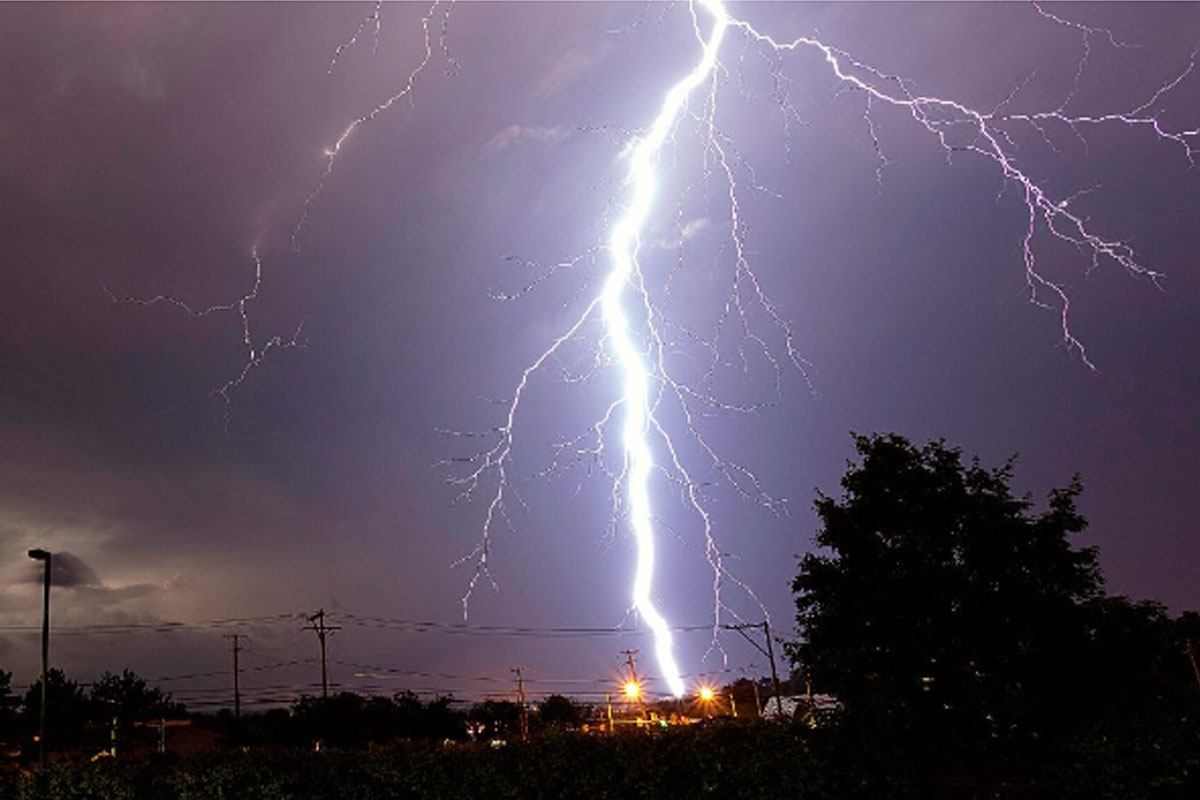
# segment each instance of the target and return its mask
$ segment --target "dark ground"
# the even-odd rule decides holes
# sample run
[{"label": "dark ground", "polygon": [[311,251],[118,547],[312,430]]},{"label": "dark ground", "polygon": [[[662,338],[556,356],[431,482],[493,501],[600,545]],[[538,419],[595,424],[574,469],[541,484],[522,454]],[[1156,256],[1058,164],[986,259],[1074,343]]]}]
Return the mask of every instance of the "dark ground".
[{"label": "dark ground", "polygon": [[161,757],[133,761],[53,762],[42,793],[34,774],[0,776],[0,797],[16,799],[186,800],[316,798],[370,800],[377,798],[776,798],[785,797],[839,800],[850,798],[1077,798],[1125,800],[1200,797],[1200,754],[1194,725],[1166,736],[1134,730],[1077,739],[1051,753],[1031,751],[1018,760],[997,755],[975,763],[950,766],[953,759],[898,743],[873,743],[869,735],[830,728],[814,731],[802,725],[759,723],[698,726],[687,729],[604,737],[549,733],[527,744],[511,743],[497,747],[480,744],[398,743],[365,751],[251,750],[227,749],[188,759]]}]

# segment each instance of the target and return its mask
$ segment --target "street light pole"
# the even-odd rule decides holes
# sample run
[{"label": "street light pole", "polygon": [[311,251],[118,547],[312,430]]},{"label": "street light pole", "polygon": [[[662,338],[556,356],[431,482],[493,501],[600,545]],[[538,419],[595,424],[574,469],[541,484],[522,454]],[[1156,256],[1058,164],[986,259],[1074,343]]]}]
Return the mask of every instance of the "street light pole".
[{"label": "street light pole", "polygon": [[30,558],[44,562],[44,592],[42,636],[42,661],[41,700],[39,714],[39,767],[44,769],[48,689],[49,612],[50,606],[51,571],[52,556],[50,552],[42,549],[32,549],[27,552]]}]

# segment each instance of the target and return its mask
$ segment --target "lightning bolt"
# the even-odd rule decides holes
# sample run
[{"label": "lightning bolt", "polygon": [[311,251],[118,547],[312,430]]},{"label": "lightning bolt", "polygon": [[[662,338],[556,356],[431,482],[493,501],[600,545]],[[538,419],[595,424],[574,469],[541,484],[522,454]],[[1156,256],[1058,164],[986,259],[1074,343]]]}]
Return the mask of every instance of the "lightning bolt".
[{"label": "lightning bolt", "polygon": [[251,256],[254,266],[254,281],[250,291],[232,302],[197,308],[172,295],[160,295],[150,298],[118,297],[106,286],[102,289],[114,304],[150,307],[165,305],[176,307],[191,317],[198,319],[225,313],[235,313],[240,320],[245,358],[239,371],[211,391],[209,397],[220,397],[223,406],[222,421],[224,430],[227,435],[232,419],[232,408],[233,392],[242,385],[250,373],[262,365],[272,351],[286,349],[307,347],[303,337],[305,322],[301,321],[289,338],[279,334],[269,338],[261,344],[256,344],[252,330],[249,305],[257,299],[262,285],[262,263],[257,244],[251,248]]},{"label": "lightning bolt", "polygon": [[[413,106],[418,83],[433,59],[435,41],[446,63],[447,75],[457,70],[457,63],[451,55],[447,41],[447,31],[454,0],[433,0],[420,20],[423,37],[421,58],[408,74],[400,89],[345,126],[335,141],[324,149],[325,167],[315,187],[304,201],[300,215],[292,231],[292,245],[294,249],[300,249],[300,237],[307,223],[314,205],[324,190],[346,146],[361,129],[403,102]],[[372,21],[375,26],[375,48],[378,42],[382,4],[378,2],[372,15],[364,19],[349,39],[338,47],[331,58],[328,73],[332,74],[342,53],[358,42],[366,25]],[[436,38],[433,31],[436,18],[441,14],[439,33]]]},{"label": "lightning bolt", "polygon": [[[486,478],[495,480],[478,545],[458,562],[476,566],[462,599],[464,612],[481,579],[495,585],[489,570],[492,530],[501,521],[508,523],[509,473],[520,406],[531,380],[598,319],[603,329],[595,366],[612,365],[621,375],[622,394],[585,433],[554,446],[554,463],[540,475],[557,469],[564,453],[596,461],[612,481],[613,518],[626,517],[637,547],[631,606],[654,635],[659,674],[676,697],[685,692],[669,624],[654,602],[657,529],[650,488],[652,474],[661,473],[676,483],[703,530],[705,556],[713,572],[714,646],[723,613],[739,616],[720,597],[724,582],[736,584],[767,614],[752,590],[728,571],[699,482],[694,479],[661,418],[661,406],[669,397],[682,417],[684,429],[725,481],[745,497],[781,512],[785,501],[768,493],[751,470],[722,458],[696,423],[701,411],[755,412],[765,404],[729,404],[718,399],[709,388],[721,360],[719,343],[728,325],[737,331],[742,370],[749,370],[749,349],[772,365],[776,395],[781,391],[782,364],[751,320],[756,308],[780,334],[786,358],[808,382],[808,362],[797,352],[791,326],[768,295],[749,259],[741,213],[739,172],[748,173],[753,191],[764,191],[730,139],[717,125],[718,85],[727,70],[718,58],[728,33],[740,33],[747,51],[768,61],[786,131],[801,120],[789,101],[780,59],[799,50],[813,50],[841,91],[864,97],[862,118],[878,159],[876,178],[881,192],[888,160],[878,135],[874,116],[881,107],[900,109],[936,140],[951,163],[956,155],[969,154],[991,162],[1008,185],[1016,188],[1027,213],[1021,253],[1030,303],[1058,313],[1063,344],[1089,368],[1095,367],[1070,325],[1070,298],[1065,285],[1046,276],[1037,264],[1035,241],[1042,235],[1073,246],[1095,268],[1108,261],[1158,286],[1161,274],[1143,265],[1129,244],[1099,234],[1070,204],[1091,189],[1057,198],[1016,159],[1015,129],[1028,126],[1053,148],[1050,125],[1063,126],[1086,146],[1085,129],[1114,124],[1147,129],[1160,141],[1180,148],[1189,167],[1194,166],[1200,130],[1169,130],[1152,111],[1160,99],[1192,74],[1196,59],[1131,110],[1089,115],[1070,112],[1097,37],[1118,48],[1130,47],[1110,31],[1066,20],[1033,2],[1032,9],[1047,21],[1079,32],[1083,45],[1070,92],[1056,108],[1036,113],[1007,113],[1003,110],[1025,86],[1019,86],[993,110],[977,109],[959,100],[917,93],[910,81],[881,70],[815,37],[777,38],[730,14],[722,0],[691,0],[689,7],[700,54],[692,70],[669,88],[650,126],[627,143],[626,195],[602,249],[610,266],[601,288],[571,325],[525,368],[518,381],[501,427],[478,433],[442,431],[455,436],[495,438],[494,446],[454,462],[471,467],[449,481],[461,488],[457,499],[471,498]],[[651,296],[639,259],[643,234],[654,207],[661,152],[683,120],[693,120],[701,131],[706,161],[705,179],[717,175],[726,183],[733,267],[728,298],[710,337],[700,336],[666,317]],[[710,368],[697,386],[675,379],[667,362],[669,328],[711,350]],[[606,434],[620,416],[621,469],[605,470]],[[555,273],[594,256],[592,252],[552,266],[514,296],[521,296]],[[700,112],[688,107],[700,95]]]},{"label": "lightning bolt", "polygon": [[[655,460],[649,437],[651,426],[661,429],[653,420],[651,383],[655,377],[631,335],[629,322],[622,303],[627,287],[632,285],[645,301],[644,282],[637,259],[643,229],[651,210],[657,183],[655,168],[660,151],[691,93],[712,74],[729,21],[718,0],[701,0],[715,18],[699,62],[689,74],[671,88],[647,134],[635,143],[627,182],[631,197],[624,213],[613,228],[609,243],[612,267],[599,298],[608,340],[624,382],[622,439],[626,455],[626,477],[629,515],[637,546],[637,558],[632,591],[633,606],[654,633],[656,655],[661,674],[673,695],[680,698],[685,690],[674,654],[670,627],[656,607],[651,595],[655,565],[655,536],[649,483]],[[646,302],[647,325],[653,325],[653,306]]]},{"label": "lightning bolt", "polygon": [[[250,251],[254,266],[254,282],[249,292],[232,302],[198,308],[173,295],[159,295],[150,298],[118,297],[106,286],[102,289],[113,303],[146,307],[165,305],[176,307],[193,318],[202,318],[217,314],[234,312],[240,318],[245,357],[239,370],[210,392],[210,396],[220,397],[223,406],[222,421],[224,431],[228,435],[232,419],[233,396],[254,370],[261,366],[273,351],[294,348],[305,349],[304,333],[305,321],[301,321],[290,337],[278,334],[257,345],[252,334],[249,305],[257,299],[262,285],[262,263],[257,242]],[[299,239],[314,206],[328,182],[345,147],[360,129],[404,101],[412,105],[417,84],[433,58],[436,44],[445,63],[446,75],[454,75],[458,69],[458,62],[451,54],[448,42],[448,31],[454,0],[432,0],[420,20],[423,39],[422,56],[399,90],[345,126],[334,142],[324,150],[325,165],[316,185],[305,199],[292,230],[291,242],[293,249],[299,249]],[[382,0],[377,0],[370,15],[362,19],[350,37],[335,48],[329,62],[327,74],[333,74],[343,53],[360,42],[368,26],[372,26],[372,55],[377,52],[381,30]],[[437,36],[432,30],[437,23]]]}]

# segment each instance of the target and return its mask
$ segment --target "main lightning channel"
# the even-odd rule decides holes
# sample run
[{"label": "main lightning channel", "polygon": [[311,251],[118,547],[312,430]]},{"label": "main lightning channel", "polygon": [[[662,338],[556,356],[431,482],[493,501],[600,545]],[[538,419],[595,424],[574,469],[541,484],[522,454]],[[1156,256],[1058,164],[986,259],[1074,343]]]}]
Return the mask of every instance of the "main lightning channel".
[{"label": "main lightning channel", "polygon": [[672,635],[668,624],[655,605],[652,594],[655,559],[655,536],[649,488],[650,475],[656,463],[649,439],[651,424],[651,368],[636,345],[622,301],[630,285],[641,285],[638,257],[641,233],[652,206],[657,183],[655,167],[663,145],[680,116],[690,94],[712,74],[729,21],[721,0],[701,0],[700,4],[713,18],[713,28],[703,47],[703,56],[691,72],[669,90],[649,131],[634,144],[627,181],[632,194],[627,209],[614,226],[609,241],[612,267],[601,292],[601,308],[608,340],[624,381],[623,408],[623,443],[626,455],[627,499],[631,526],[636,540],[637,560],[632,591],[633,606],[654,635],[658,667],[672,694],[680,698],[686,690],[674,655]]}]

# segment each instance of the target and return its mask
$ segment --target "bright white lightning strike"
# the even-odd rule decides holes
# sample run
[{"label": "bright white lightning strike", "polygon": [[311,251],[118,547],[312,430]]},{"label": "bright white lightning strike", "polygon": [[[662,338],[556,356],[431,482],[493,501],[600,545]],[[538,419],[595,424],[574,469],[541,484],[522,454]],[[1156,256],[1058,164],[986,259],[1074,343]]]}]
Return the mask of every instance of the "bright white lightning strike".
[{"label": "bright white lightning strike", "polygon": [[674,654],[670,628],[653,602],[652,591],[655,562],[655,539],[648,482],[655,462],[649,438],[651,422],[651,382],[653,374],[631,336],[622,300],[627,286],[640,280],[637,257],[641,234],[652,205],[656,186],[655,163],[669,132],[678,119],[690,93],[711,74],[729,21],[719,0],[702,0],[702,5],[711,12],[715,20],[700,61],[689,74],[669,91],[649,132],[635,144],[632,154],[628,181],[632,196],[627,209],[614,227],[608,244],[612,267],[601,294],[601,304],[607,336],[624,379],[622,406],[624,417],[622,441],[626,452],[626,480],[630,521],[637,544],[637,561],[632,592],[634,607],[654,633],[656,655],[663,678],[676,698],[686,692]]}]

